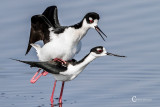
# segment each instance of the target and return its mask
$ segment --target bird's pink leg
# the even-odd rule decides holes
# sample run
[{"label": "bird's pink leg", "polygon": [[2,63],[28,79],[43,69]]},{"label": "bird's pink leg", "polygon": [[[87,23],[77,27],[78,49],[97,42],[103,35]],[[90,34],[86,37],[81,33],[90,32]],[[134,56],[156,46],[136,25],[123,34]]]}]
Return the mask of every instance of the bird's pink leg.
[{"label": "bird's pink leg", "polygon": [[62,97],[64,86],[64,82],[63,80],[62,85],[60,94],[59,101],[60,105],[62,102]]},{"label": "bird's pink leg", "polygon": [[60,102],[59,107],[62,107],[62,103],[61,104]]},{"label": "bird's pink leg", "polygon": [[47,71],[43,71],[42,74],[44,76],[45,76],[49,73]]},{"label": "bird's pink leg", "polygon": [[55,80],[53,89],[52,94],[50,99],[51,103],[52,106],[53,104],[53,100],[54,102],[53,98],[56,85],[57,80]]},{"label": "bird's pink leg", "polygon": [[[30,82],[33,84],[43,75],[43,76],[46,76],[48,74],[48,72],[44,71],[43,72],[39,74],[39,72],[42,70],[40,68],[31,79]],[[39,75],[38,74],[39,74]],[[37,75],[38,75],[38,76]]]},{"label": "bird's pink leg", "polygon": [[52,105],[51,103],[51,107],[54,107],[53,103]]},{"label": "bird's pink leg", "polygon": [[[33,84],[41,77],[42,74],[39,74],[39,72],[42,70],[40,69],[35,73],[35,75],[31,78],[30,82]],[[39,74],[39,75],[38,74]],[[37,75],[38,75],[38,76]],[[37,76],[37,77],[36,77]]]}]

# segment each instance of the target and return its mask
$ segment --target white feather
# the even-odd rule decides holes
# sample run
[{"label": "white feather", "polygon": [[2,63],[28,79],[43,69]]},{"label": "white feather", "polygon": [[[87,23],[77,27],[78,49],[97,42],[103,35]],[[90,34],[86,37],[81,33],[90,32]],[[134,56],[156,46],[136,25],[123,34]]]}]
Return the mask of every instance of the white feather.
[{"label": "white feather", "polygon": [[[52,28],[48,29],[50,30],[50,42],[46,43],[42,48],[35,49],[37,50],[37,56],[38,56],[40,61],[47,61],[51,60],[55,58],[59,58],[66,61],[73,59],[73,58],[81,49],[81,44],[80,40],[84,37],[89,29],[90,28],[96,26],[98,22],[98,20],[94,20],[96,21],[92,24],[88,24],[85,19],[84,21],[83,19],[82,27],[78,29],[76,29],[73,27],[69,27],[65,29],[63,33],[57,34],[55,34]],[[34,44],[33,47],[35,47]]]},{"label": "white feather", "polygon": [[67,70],[64,72],[60,72],[60,74],[53,74],[54,78],[59,81],[70,81],[76,78],[85,68],[89,63],[93,61],[96,57],[91,53],[92,54],[88,55],[86,59],[82,62],[80,64],[74,65],[69,64]]}]

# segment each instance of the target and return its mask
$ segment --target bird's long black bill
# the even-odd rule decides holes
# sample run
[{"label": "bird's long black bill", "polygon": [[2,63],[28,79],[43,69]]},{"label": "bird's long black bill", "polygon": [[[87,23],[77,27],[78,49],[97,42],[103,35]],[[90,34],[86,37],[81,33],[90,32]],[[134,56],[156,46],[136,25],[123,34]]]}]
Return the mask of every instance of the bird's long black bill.
[{"label": "bird's long black bill", "polygon": [[[107,38],[107,37],[98,26],[95,26],[95,28],[96,30],[105,42],[105,40],[103,36],[104,35]],[[101,34],[101,33],[103,33]],[[103,34],[103,35],[102,35]]]},{"label": "bird's long black bill", "polygon": [[125,56],[114,54],[107,52],[106,54],[110,56],[123,57],[127,57]]}]

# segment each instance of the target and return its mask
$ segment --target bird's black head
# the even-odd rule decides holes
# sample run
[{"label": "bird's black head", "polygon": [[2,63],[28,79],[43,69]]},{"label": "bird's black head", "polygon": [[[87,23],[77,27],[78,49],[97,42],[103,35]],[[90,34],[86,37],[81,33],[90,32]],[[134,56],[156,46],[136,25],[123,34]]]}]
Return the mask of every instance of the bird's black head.
[{"label": "bird's black head", "polygon": [[95,20],[99,20],[100,19],[99,14],[98,14],[94,12],[89,12],[91,13],[87,13],[84,18],[85,18],[88,24],[90,24],[94,23]]},{"label": "bird's black head", "polygon": [[101,54],[104,50],[104,47],[102,46],[98,46],[93,48],[89,51],[92,52],[93,52],[97,54]]},{"label": "bird's black head", "polygon": [[98,57],[108,55],[106,53],[106,49],[102,46],[98,46],[93,48],[90,50],[90,52],[93,56]]},{"label": "bird's black head", "polygon": [[102,46],[98,46],[96,47],[95,47],[90,50],[90,54],[91,54],[96,57],[105,56],[107,55],[112,56],[121,57],[125,57],[127,56],[123,56],[111,53],[107,52],[105,48]]},{"label": "bird's black head", "polygon": [[[104,35],[105,37],[108,37],[103,33],[102,30],[98,27],[98,22],[100,18],[99,14],[95,13],[95,12],[90,12],[90,13],[88,13],[85,15],[84,19],[82,19],[86,21],[86,23],[84,23],[84,26],[88,26],[89,28],[94,28],[99,34],[105,42],[105,40],[103,36]],[[103,34],[103,35],[102,34]]]}]

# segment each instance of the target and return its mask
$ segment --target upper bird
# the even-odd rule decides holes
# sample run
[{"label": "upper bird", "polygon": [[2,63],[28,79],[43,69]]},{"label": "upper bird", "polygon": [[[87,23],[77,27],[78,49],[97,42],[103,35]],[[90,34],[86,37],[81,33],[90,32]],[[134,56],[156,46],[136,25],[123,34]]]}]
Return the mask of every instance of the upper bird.
[{"label": "upper bird", "polygon": [[[79,52],[81,48],[81,43],[80,41],[85,35],[90,28],[93,28],[99,33],[103,40],[105,40],[103,36],[107,37],[100,29],[97,25],[100,18],[98,14],[94,12],[87,13],[82,20],[78,23],[74,25],[68,26],[61,26],[59,23],[57,11],[57,7],[55,6],[50,6],[41,14],[43,15],[36,15],[32,16],[31,21],[31,28],[30,37],[26,54],[30,51],[31,47],[30,45],[31,45],[36,49],[37,53],[37,55],[40,61],[49,61],[53,59],[58,58],[67,61],[72,59],[75,55],[75,54]],[[41,46],[37,44],[33,44],[38,41],[42,39],[44,43],[43,47],[39,47]]]}]

